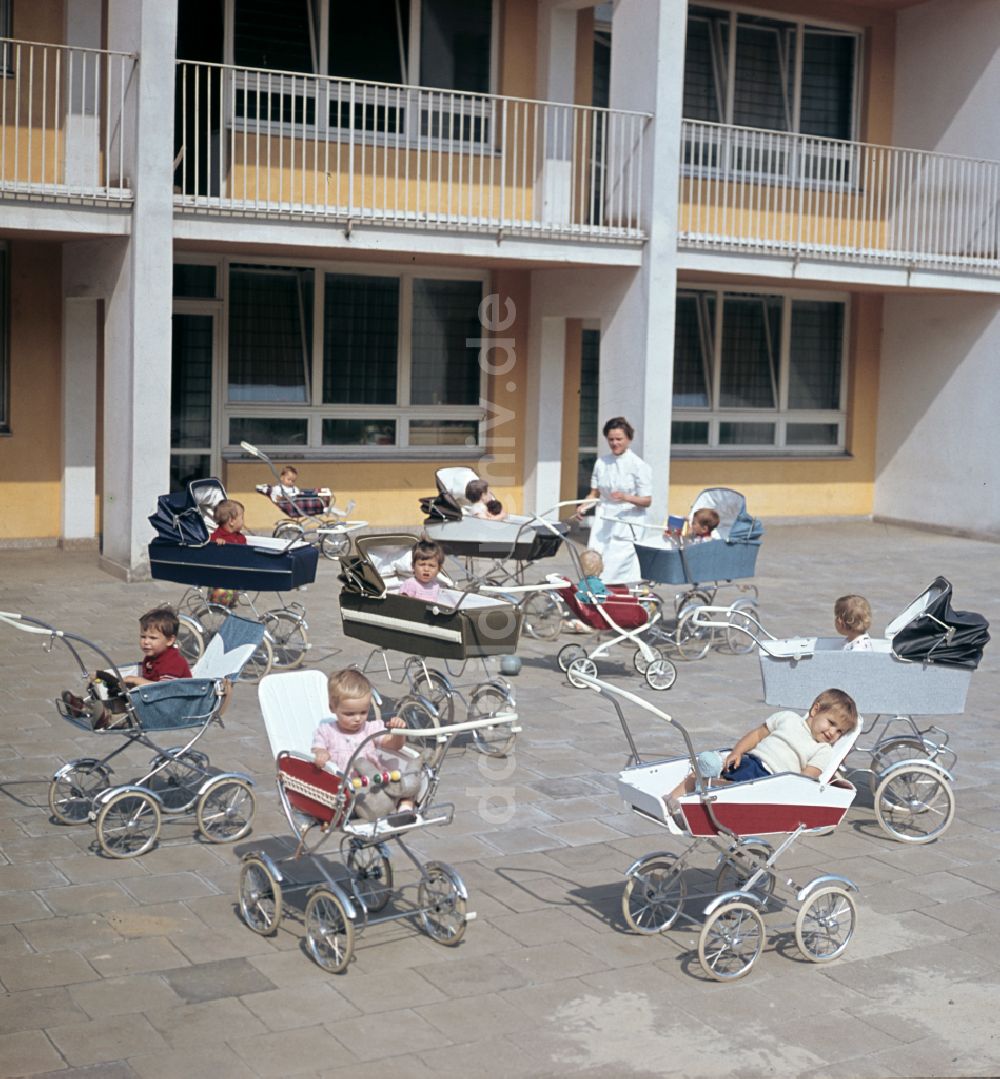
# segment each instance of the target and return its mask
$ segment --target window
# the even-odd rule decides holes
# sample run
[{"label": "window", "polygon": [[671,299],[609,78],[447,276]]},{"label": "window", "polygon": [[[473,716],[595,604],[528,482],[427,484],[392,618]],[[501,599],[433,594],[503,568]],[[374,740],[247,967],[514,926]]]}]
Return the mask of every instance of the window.
[{"label": "window", "polygon": [[672,444],[677,449],[724,450],[844,453],[845,423],[847,301],[845,297],[743,293],[681,288],[677,296],[674,365]]},{"label": "window", "polygon": [[0,243],[0,434],[9,434],[11,429],[10,424],[10,391],[9,324],[8,287],[8,253],[6,245]]},{"label": "window", "polygon": [[[13,37],[12,14],[12,0],[0,0],[0,38],[9,38]],[[10,45],[5,42],[0,44],[0,74],[10,74],[13,70],[13,65]]]},{"label": "window", "polygon": [[389,275],[382,271],[365,273],[238,263],[229,266],[226,298],[228,337],[223,426],[225,447],[245,440],[265,446],[309,449],[357,447],[357,453],[386,452],[372,448],[455,448],[455,453],[480,445],[482,372],[479,361],[483,280],[463,275],[422,276],[412,271]]}]

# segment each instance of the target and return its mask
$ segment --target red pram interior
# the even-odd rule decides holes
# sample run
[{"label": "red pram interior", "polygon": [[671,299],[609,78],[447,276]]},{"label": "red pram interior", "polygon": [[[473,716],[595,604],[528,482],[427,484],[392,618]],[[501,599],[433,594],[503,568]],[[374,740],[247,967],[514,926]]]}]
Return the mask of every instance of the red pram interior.
[{"label": "red pram interior", "polygon": [[[594,630],[607,631],[615,627],[629,632],[647,624],[648,614],[636,597],[629,592],[625,585],[610,585],[608,589],[607,595],[599,604],[581,602],[577,596],[577,588],[573,586],[557,590],[575,617]],[[614,624],[612,627],[597,607],[601,608]]]}]

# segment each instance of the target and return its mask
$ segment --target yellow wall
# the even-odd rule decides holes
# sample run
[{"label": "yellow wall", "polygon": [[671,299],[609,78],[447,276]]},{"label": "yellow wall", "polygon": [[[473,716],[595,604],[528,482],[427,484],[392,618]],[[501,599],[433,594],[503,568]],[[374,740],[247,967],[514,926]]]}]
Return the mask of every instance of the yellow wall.
[{"label": "yellow wall", "polygon": [[0,436],[0,479],[5,512],[0,514],[0,539],[57,538],[61,535],[61,257],[58,245],[13,241],[8,249],[10,334],[10,404],[11,436]]},{"label": "yellow wall", "polygon": [[668,503],[671,513],[685,513],[701,489],[715,485],[733,487],[745,495],[750,512],[759,517],[866,515],[872,512],[875,471],[875,451],[882,310],[882,296],[874,294],[856,294],[852,301],[848,401],[849,425],[847,435],[849,457],[828,459],[691,458],[673,459]]},{"label": "yellow wall", "polygon": [[575,499],[577,493],[580,422],[580,395],[582,356],[582,320],[566,320],[566,348],[565,353],[562,443],[562,465],[560,477],[560,501]]}]

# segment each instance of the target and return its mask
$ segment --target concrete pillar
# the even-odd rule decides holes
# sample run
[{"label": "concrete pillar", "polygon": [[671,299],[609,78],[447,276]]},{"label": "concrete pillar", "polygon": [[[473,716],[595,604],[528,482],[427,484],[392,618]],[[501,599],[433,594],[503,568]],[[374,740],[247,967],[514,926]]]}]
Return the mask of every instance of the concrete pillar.
[{"label": "concrete pillar", "polygon": [[602,323],[599,405],[602,421],[613,415],[626,415],[638,432],[633,448],[653,468],[654,488],[650,519],[657,520],[665,514],[669,476],[676,276],[676,224],[680,152],[686,5],[655,0],[621,0],[615,6],[612,29],[610,107],[652,113],[644,141],[640,221],[647,235],[642,266],[633,276],[618,303]]},{"label": "concrete pillar", "polygon": [[[543,4],[538,11],[537,94],[539,101],[570,103],[574,102],[577,34],[577,11]],[[572,222],[573,194],[572,184],[573,170],[572,158],[575,110],[548,106],[546,110],[545,137],[541,164],[542,221],[548,224]]]},{"label": "concrete pillar", "polygon": [[63,300],[62,388],[63,449],[62,502],[62,536],[64,540],[93,539],[95,535],[97,362],[99,299],[68,297]]},{"label": "concrete pillar", "polygon": [[553,508],[560,500],[560,487],[562,463],[562,436],[563,400],[566,342],[566,318],[536,315],[536,305],[532,304],[529,326],[529,353],[527,402],[524,494],[526,511],[542,513]]},{"label": "concrete pillar", "polygon": [[148,574],[146,547],[152,532],[146,518],[155,508],[157,496],[169,488],[172,266],[172,184],[174,81],[177,0],[108,0],[108,48],[138,52],[140,60],[124,128],[126,165],[135,197],[132,232],[107,303],[105,333],[103,562],[107,569],[130,578]]}]

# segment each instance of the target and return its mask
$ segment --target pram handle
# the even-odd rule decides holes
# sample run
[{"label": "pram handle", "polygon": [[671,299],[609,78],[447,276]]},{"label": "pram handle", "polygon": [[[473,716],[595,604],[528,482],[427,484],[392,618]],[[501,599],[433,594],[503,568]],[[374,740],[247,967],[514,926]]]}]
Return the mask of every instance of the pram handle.
[{"label": "pram handle", "polygon": [[280,483],[280,476],[272,461],[264,452],[254,445],[246,441],[241,441],[240,446],[243,451],[253,457],[267,464],[275,479]]},{"label": "pram handle", "polygon": [[103,665],[122,682],[123,677],[117,664],[97,645],[88,639],[69,632],[59,630],[41,621],[16,612],[0,612],[0,620],[21,631],[48,637],[50,644],[46,651],[51,650],[51,640],[59,639],[66,645],[84,674],[89,674],[87,665],[83,662],[76,645],[83,645],[90,649],[102,659]]}]

